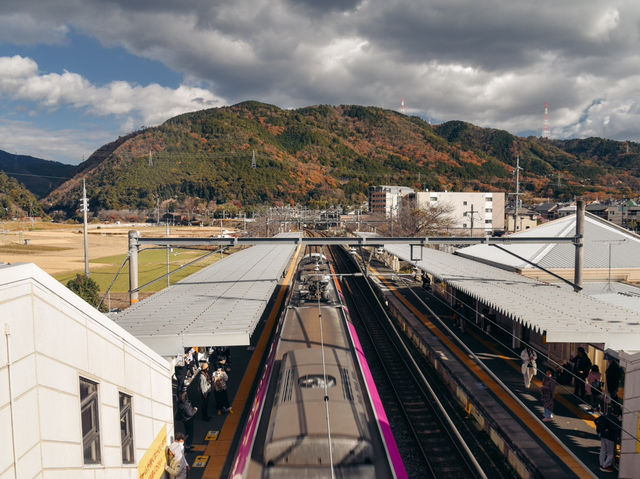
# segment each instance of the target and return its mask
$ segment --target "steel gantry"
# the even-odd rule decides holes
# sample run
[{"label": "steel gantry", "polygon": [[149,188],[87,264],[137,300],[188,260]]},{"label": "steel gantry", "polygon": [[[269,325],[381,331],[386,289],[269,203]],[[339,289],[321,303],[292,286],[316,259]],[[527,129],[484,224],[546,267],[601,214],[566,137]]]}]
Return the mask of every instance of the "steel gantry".
[{"label": "steel gantry", "polygon": [[565,237],[495,237],[491,236],[475,237],[430,236],[420,237],[386,237],[374,235],[366,235],[351,237],[303,237],[301,233],[297,235],[281,235],[273,237],[202,237],[198,238],[170,237],[141,237],[138,231],[129,231],[130,293],[130,300],[132,304],[138,301],[138,252],[141,245],[153,245],[161,247],[172,247],[215,246],[226,247],[249,246],[261,244],[285,244],[309,246],[327,246],[340,245],[352,247],[381,247],[385,245],[394,244],[411,245],[413,258],[413,248],[420,248],[432,245],[459,245],[486,244],[496,246],[508,244],[526,243],[531,244],[549,244],[570,243],[576,247],[574,278],[573,286],[575,291],[580,291],[582,287],[582,280],[584,233],[584,205],[583,201],[577,201],[577,211],[576,235]]}]

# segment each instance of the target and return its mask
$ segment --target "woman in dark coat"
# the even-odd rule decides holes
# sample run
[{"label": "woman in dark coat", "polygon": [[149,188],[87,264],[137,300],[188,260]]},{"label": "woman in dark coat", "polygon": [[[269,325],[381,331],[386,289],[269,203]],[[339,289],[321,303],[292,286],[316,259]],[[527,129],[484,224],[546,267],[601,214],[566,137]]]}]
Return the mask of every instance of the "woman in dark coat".
[{"label": "woman in dark coat", "polygon": [[553,376],[553,371],[551,368],[547,368],[542,382],[541,391],[541,399],[544,409],[544,415],[543,422],[552,422],[554,405],[554,395],[556,386],[556,382]]},{"label": "woman in dark coat", "polygon": [[194,417],[198,409],[197,407],[193,407],[189,399],[186,390],[179,395],[178,410],[177,418],[183,422],[187,436],[185,446],[185,450],[190,450],[193,442],[194,428]]}]

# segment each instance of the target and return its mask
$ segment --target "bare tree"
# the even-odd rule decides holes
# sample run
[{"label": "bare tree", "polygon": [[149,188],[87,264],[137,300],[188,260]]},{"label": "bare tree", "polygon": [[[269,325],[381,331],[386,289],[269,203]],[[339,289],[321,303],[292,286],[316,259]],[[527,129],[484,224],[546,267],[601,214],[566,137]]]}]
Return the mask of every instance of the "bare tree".
[{"label": "bare tree", "polygon": [[437,234],[441,234],[453,226],[454,220],[452,213],[454,209],[452,205],[447,203],[443,204],[429,205],[422,208],[402,208],[395,219],[394,230],[394,235],[410,236],[427,236]]}]

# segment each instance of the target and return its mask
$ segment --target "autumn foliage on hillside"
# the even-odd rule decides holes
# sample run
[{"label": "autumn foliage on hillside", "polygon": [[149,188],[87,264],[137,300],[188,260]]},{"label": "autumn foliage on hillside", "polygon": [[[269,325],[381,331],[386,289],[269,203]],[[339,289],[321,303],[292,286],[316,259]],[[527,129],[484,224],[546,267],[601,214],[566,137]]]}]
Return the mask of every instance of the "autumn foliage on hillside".
[{"label": "autumn foliage on hillside", "polygon": [[[379,108],[353,105],[330,106],[322,105],[290,110],[256,102],[245,102],[229,107],[209,109],[177,116],[156,127],[135,132],[103,147],[79,167],[76,177],[52,192],[44,202],[49,209],[75,209],[82,176],[87,178],[91,209],[152,208],[158,200],[194,198],[203,202],[218,204],[232,203],[244,207],[266,204],[306,204],[316,208],[365,201],[369,185],[396,184],[421,189],[459,191],[464,190],[511,191],[514,186],[513,173],[518,155],[523,169],[522,184],[528,196],[570,199],[576,196],[595,197],[624,197],[640,190],[640,145],[599,139],[561,141],[516,137],[505,131],[481,128],[457,120],[433,126],[418,118]],[[252,157],[255,150],[256,168],[252,168]]]}]

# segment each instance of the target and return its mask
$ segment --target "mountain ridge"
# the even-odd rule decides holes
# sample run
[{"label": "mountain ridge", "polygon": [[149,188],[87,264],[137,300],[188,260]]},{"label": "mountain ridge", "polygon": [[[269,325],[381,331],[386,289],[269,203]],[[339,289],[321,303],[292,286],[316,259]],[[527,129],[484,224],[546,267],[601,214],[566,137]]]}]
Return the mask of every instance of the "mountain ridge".
[{"label": "mountain ridge", "polygon": [[[134,132],[102,147],[76,168],[76,176],[51,192],[44,201],[46,208],[70,211],[76,209],[81,175],[87,178],[91,209],[152,208],[159,201],[191,199],[210,206],[230,204],[243,208],[264,204],[306,204],[317,207],[363,202],[370,185],[392,183],[421,189],[509,191],[515,186],[512,177],[518,154],[524,171],[523,190],[531,197],[552,197],[569,200],[575,196],[598,197],[625,197],[640,189],[640,144],[593,138],[582,140],[550,140],[532,137],[518,137],[506,131],[480,127],[461,121],[452,121],[433,126],[418,118],[379,108],[354,105],[319,105],[290,110],[254,101],[248,101],[227,107],[215,108],[177,115],[158,126]],[[257,168],[250,167],[255,149]]]}]

